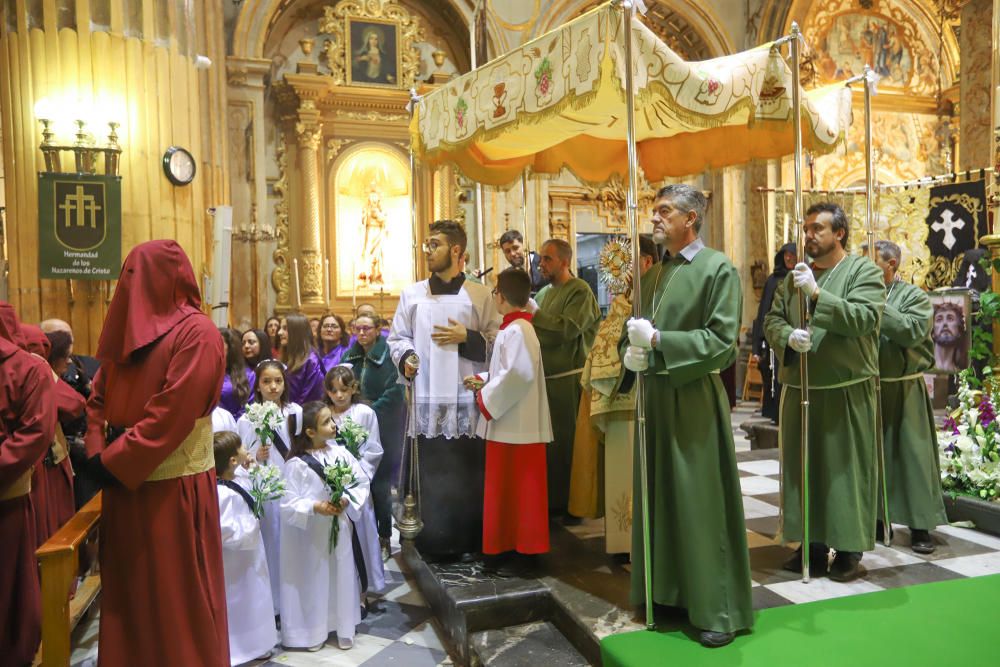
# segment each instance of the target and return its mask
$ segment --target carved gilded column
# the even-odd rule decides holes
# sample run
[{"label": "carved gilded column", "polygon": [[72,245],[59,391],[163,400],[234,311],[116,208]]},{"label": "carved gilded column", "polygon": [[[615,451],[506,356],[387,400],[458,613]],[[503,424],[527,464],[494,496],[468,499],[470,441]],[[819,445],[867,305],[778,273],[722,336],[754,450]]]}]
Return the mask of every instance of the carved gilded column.
[{"label": "carved gilded column", "polygon": [[296,128],[299,166],[303,181],[301,190],[303,199],[302,201],[301,244],[299,255],[299,275],[302,305],[325,304],[322,251],[319,171],[318,165],[320,144],[322,139],[322,129],[319,113],[311,100],[305,100],[299,108]]}]

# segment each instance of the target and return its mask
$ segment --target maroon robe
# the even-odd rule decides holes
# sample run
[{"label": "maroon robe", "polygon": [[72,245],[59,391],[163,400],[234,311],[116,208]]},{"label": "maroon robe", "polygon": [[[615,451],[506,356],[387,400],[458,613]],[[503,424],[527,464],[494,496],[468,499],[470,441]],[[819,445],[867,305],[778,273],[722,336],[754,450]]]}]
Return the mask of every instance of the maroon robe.
[{"label": "maroon robe", "polygon": [[[154,241],[138,245],[126,258],[96,353],[102,361],[88,405],[87,449],[120,483],[104,488],[100,551],[102,585],[99,660],[100,667],[197,665],[207,667],[229,667],[229,652],[221,537],[214,470],[160,481],[145,480],[188,437],[197,419],[210,415],[220,393],[226,361],[221,337],[210,319],[201,312],[197,284],[188,259],[174,241]],[[104,424],[130,429],[110,443],[105,441]]]},{"label": "maroon robe", "polygon": [[[45,463],[46,455],[36,465],[32,480],[31,497],[35,515],[37,544],[41,546],[64,524],[75,514],[75,502],[73,488],[73,472],[67,449],[65,457],[56,466]],[[86,404],[82,396],[66,383],[56,377],[52,370],[56,382],[52,396],[57,412],[57,421],[64,421],[77,418],[84,412]],[[27,352],[48,359],[51,343],[38,326],[21,323],[20,330]],[[62,438],[62,445],[66,446],[65,438],[57,427],[57,437]]]},{"label": "maroon robe", "polygon": [[[0,326],[0,494],[4,493],[45,454],[53,438],[57,414],[50,398],[53,384],[51,371],[46,362],[18,348],[9,337],[11,330]],[[31,664],[39,644],[41,632],[41,601],[35,553],[36,542],[33,510],[29,494],[0,502],[0,632],[0,663],[14,667]]]}]

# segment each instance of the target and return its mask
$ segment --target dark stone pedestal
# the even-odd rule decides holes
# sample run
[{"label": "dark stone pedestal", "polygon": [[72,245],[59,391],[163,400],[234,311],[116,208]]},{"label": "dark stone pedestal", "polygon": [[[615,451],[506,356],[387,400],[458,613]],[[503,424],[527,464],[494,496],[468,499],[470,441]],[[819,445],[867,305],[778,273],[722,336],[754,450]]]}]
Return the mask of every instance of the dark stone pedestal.
[{"label": "dark stone pedestal", "polygon": [[1000,536],[1000,502],[994,501],[990,502],[966,496],[958,496],[954,498],[945,494],[944,501],[949,522],[968,521],[973,523],[976,529],[993,535]]},{"label": "dark stone pedestal", "polygon": [[[592,533],[586,524],[571,533],[560,525],[552,528],[552,551],[544,556],[534,576],[507,577],[485,571],[483,563],[435,563],[425,561],[410,541],[403,540],[402,550],[405,564],[414,575],[419,587],[444,629],[450,653],[460,665],[492,665],[536,667],[600,665],[600,639],[614,632],[642,628],[632,618],[628,600],[629,575],[627,569],[613,564],[603,549],[603,531]],[[601,521],[590,521],[596,527],[602,527]]]},{"label": "dark stone pedestal", "polygon": [[741,423],[740,428],[746,432],[750,443],[751,450],[768,449],[774,449],[778,448],[778,441],[779,427],[773,424],[770,419],[750,419]]}]

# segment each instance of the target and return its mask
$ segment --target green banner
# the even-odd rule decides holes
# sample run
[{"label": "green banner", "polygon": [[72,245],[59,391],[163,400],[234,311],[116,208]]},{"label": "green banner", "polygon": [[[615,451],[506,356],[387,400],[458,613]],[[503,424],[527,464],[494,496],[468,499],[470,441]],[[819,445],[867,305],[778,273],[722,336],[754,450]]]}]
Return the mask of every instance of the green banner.
[{"label": "green banner", "polygon": [[121,177],[83,174],[40,173],[38,177],[39,213],[39,279],[113,280],[118,277],[121,266]]}]

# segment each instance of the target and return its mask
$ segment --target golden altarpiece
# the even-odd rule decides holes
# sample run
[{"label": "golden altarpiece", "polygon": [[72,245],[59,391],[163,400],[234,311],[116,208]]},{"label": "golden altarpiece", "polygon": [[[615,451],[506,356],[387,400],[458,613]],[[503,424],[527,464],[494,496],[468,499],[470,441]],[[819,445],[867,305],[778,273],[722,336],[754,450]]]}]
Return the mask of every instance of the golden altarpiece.
[{"label": "golden altarpiece", "polygon": [[270,278],[276,313],[298,310],[313,316],[328,311],[349,314],[359,302],[373,303],[384,314],[393,312],[401,288],[427,276],[417,249],[424,239],[426,224],[411,224],[414,210],[419,222],[456,215],[458,186],[450,173],[424,174],[418,167],[415,181],[411,178],[407,108],[411,88],[428,86],[417,81],[419,55],[414,44],[423,38],[420,18],[394,2],[348,0],[325,8],[317,37],[299,40],[303,56],[316,55],[315,61],[304,60],[272,86],[276,101],[278,180],[273,187],[280,200],[276,206],[274,268]]}]

